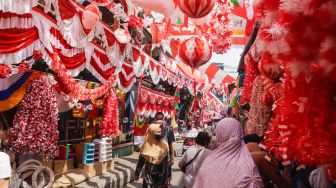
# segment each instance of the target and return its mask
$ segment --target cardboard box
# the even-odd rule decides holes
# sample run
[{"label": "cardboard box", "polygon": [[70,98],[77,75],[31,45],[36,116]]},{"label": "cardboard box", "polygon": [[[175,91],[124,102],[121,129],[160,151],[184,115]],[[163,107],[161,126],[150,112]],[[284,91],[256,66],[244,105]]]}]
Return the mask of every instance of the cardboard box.
[{"label": "cardboard box", "polygon": [[53,170],[55,174],[59,174],[67,171],[71,169],[73,169],[73,160],[71,159],[67,159],[69,160],[54,160],[54,166]]},{"label": "cardboard box", "polygon": [[114,160],[110,160],[108,161],[102,162],[103,172],[110,171],[108,170],[113,170],[114,168]]},{"label": "cardboard box", "polygon": [[96,162],[92,164],[79,164],[79,168],[85,171],[91,175],[89,176],[97,176],[104,173],[103,164],[102,162]]},{"label": "cardboard box", "polygon": [[41,163],[42,165],[47,167],[51,169],[53,169],[53,160],[45,160],[41,161]]}]

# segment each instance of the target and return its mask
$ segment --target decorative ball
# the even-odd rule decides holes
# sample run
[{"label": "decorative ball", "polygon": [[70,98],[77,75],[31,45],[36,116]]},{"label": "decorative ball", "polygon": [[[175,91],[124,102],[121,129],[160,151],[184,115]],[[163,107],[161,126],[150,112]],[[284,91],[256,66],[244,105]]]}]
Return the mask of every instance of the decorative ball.
[{"label": "decorative ball", "polygon": [[207,41],[197,37],[193,37],[189,39],[188,39],[181,43],[179,50],[179,56],[182,61],[186,64],[193,68],[196,68],[204,64],[210,60],[212,53],[212,51]]},{"label": "decorative ball", "polygon": [[215,4],[215,0],[179,0],[179,6],[182,12],[185,14],[189,17],[194,18],[200,18],[204,17],[210,13],[213,9]]}]

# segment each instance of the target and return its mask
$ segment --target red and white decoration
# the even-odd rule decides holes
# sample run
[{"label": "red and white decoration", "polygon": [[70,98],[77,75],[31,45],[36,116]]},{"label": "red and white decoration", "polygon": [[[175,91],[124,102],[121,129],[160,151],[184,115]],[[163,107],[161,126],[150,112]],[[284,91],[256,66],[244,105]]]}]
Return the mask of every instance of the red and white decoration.
[{"label": "red and white decoration", "polygon": [[193,68],[196,68],[206,63],[210,60],[212,53],[212,51],[207,41],[201,38],[197,37],[193,37],[191,38],[186,40],[181,43],[179,47],[179,58],[186,64]]},{"label": "red and white decoration", "polygon": [[160,93],[145,87],[141,87],[139,100],[136,109],[136,113],[137,115],[141,115],[147,117],[151,117],[153,118],[157,112],[163,112],[166,117],[170,117],[171,113],[171,112],[175,110],[174,105],[175,100],[174,96],[172,96]]},{"label": "red and white decoration", "polygon": [[188,16],[188,17],[195,18],[200,18],[204,17],[210,13],[214,7],[216,2],[216,0],[179,0],[179,6],[182,12]]},{"label": "red and white decoration", "polygon": [[25,96],[14,118],[13,127],[9,129],[9,142],[13,150],[18,153],[31,152],[41,155],[47,159],[53,158],[56,155],[58,139],[58,117],[57,101],[54,93],[50,85],[45,80],[40,79],[38,80],[34,80],[29,87]]},{"label": "red and white decoration", "polygon": [[102,131],[102,136],[107,136],[109,137],[114,136],[118,136],[119,134],[119,117],[118,109],[119,111],[117,97],[115,92],[111,90],[110,90],[107,98],[106,98],[103,115],[102,120],[100,124],[100,127]]}]

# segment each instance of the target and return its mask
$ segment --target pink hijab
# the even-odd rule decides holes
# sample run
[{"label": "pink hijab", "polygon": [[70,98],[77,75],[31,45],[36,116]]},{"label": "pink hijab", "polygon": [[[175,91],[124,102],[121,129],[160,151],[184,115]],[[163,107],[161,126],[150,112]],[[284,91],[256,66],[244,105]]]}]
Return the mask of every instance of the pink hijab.
[{"label": "pink hijab", "polygon": [[257,168],[243,140],[243,132],[240,124],[235,118],[225,118],[219,122],[215,132],[220,146],[207,157],[200,168],[196,181],[193,187],[196,188],[219,188],[217,187],[226,188],[262,188],[263,184]]}]

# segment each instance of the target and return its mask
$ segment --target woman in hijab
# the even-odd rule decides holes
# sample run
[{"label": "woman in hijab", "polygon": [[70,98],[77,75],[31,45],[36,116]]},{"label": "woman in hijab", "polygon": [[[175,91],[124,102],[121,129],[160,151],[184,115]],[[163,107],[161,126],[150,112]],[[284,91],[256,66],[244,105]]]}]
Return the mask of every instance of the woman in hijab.
[{"label": "woman in hijab", "polygon": [[148,128],[145,138],[144,142],[140,149],[140,154],[135,172],[135,181],[138,180],[143,167],[145,166],[143,173],[144,180],[143,185],[144,188],[164,188],[168,187],[171,177],[171,173],[169,169],[168,152],[168,145],[166,141],[162,138],[160,124],[151,124]]},{"label": "woman in hijab", "polygon": [[201,167],[197,176],[194,188],[242,188],[262,188],[263,184],[257,168],[253,161],[243,140],[243,131],[239,122],[233,118],[223,118],[218,124],[216,131],[216,135],[220,146],[215,150],[206,158]]}]

